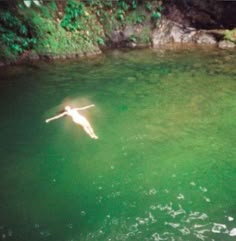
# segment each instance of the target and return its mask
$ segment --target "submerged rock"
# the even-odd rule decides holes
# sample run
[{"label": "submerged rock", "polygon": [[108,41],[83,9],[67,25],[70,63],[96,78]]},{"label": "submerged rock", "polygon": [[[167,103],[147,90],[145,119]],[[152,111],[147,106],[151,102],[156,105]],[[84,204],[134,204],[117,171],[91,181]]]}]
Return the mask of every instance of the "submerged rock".
[{"label": "submerged rock", "polygon": [[218,43],[218,47],[222,49],[232,48],[236,47],[235,43],[234,43],[230,41],[225,40],[221,41]]},{"label": "submerged rock", "polygon": [[196,35],[196,43],[199,44],[213,44],[213,45],[217,43],[217,42],[213,35],[211,34],[200,31],[198,31],[198,33]]}]

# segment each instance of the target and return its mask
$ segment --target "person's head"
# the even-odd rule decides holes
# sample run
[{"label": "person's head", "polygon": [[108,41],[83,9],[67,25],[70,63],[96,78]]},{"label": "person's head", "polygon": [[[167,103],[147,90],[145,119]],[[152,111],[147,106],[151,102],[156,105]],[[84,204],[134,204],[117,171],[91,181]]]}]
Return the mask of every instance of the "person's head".
[{"label": "person's head", "polygon": [[65,111],[67,111],[71,110],[71,107],[70,106],[66,106],[65,109]]}]

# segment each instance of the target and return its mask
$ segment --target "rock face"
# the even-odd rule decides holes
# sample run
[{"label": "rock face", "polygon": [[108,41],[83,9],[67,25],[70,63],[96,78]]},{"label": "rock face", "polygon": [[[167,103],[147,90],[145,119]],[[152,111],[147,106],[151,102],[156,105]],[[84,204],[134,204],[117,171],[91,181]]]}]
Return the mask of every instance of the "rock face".
[{"label": "rock face", "polygon": [[214,36],[211,34],[202,30],[197,30],[194,28],[188,27],[177,23],[172,21],[165,18],[163,18],[160,22],[159,26],[155,29],[153,30],[152,35],[152,41],[153,47],[158,47],[158,46],[170,43],[189,43],[204,44],[208,44],[215,45],[217,42]]},{"label": "rock face", "polygon": [[182,0],[176,1],[170,0],[166,0],[163,15],[166,16],[162,18],[158,26],[152,32],[152,43],[154,47],[171,43],[189,43],[213,45],[217,45],[221,48],[232,48],[236,46],[231,42],[221,42],[224,38],[224,28],[232,28],[236,26],[236,1],[194,0]]},{"label": "rock face", "polygon": [[197,44],[213,44],[213,45],[217,43],[217,42],[213,35],[209,34],[210,33],[205,33],[202,31],[198,31],[195,37],[195,40]]},{"label": "rock face", "polygon": [[184,36],[185,32],[183,26],[180,25],[175,22],[165,19],[167,18],[162,18],[157,28],[155,28],[152,34],[152,43],[154,47],[162,45],[169,43],[176,42],[178,43],[182,42],[183,34]]},{"label": "rock face", "polygon": [[151,26],[142,24],[134,24],[136,25],[127,24],[122,28],[118,30],[113,30],[109,37],[109,43],[110,47],[114,48],[125,47],[131,48],[140,47],[145,47],[150,46],[150,38]]},{"label": "rock face", "polygon": [[183,0],[175,1],[167,0],[165,7],[165,13],[164,13],[167,17],[169,19],[185,26],[190,26],[199,29],[209,29],[228,28],[230,29],[236,27],[236,1],[231,1],[223,0],[219,1],[215,0]]}]

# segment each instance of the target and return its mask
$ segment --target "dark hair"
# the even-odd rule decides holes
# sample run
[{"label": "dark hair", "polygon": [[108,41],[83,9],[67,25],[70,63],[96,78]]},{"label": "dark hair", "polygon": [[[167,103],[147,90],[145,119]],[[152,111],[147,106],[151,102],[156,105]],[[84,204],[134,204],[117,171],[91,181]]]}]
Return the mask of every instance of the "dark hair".
[{"label": "dark hair", "polygon": [[63,114],[61,113],[65,112],[65,109],[61,109],[61,110],[56,113],[59,114]]}]

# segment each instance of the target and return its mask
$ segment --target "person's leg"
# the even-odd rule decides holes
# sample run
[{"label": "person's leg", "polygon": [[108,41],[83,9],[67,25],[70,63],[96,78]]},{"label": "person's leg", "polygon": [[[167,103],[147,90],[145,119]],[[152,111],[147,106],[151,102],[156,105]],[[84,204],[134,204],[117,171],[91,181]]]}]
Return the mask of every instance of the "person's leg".
[{"label": "person's leg", "polygon": [[98,138],[95,134],[92,128],[90,127],[92,126],[83,126],[83,127],[85,131],[90,137],[94,139],[98,139]]},{"label": "person's leg", "polygon": [[98,139],[98,138],[95,134],[93,130],[93,129],[88,121],[84,116],[82,119],[81,117],[81,123],[80,123],[85,131],[90,137],[94,139]]}]

